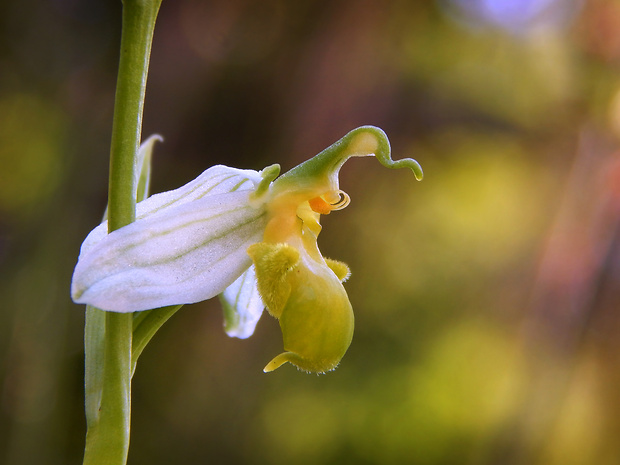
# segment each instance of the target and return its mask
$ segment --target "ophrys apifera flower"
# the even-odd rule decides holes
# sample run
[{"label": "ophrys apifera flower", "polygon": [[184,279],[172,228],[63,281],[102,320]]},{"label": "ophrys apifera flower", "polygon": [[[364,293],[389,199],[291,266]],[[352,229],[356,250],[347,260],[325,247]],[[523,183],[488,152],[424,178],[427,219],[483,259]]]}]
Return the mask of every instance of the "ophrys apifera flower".
[{"label": "ophrys apifera flower", "polygon": [[422,179],[422,170],[414,159],[391,160],[389,142],[384,132],[376,127],[367,126],[356,129],[316,156],[279,177],[279,165],[273,165],[261,171],[241,170],[218,165],[208,169],[197,178],[179,189],[157,194],[137,204],[136,221],[109,234],[105,223],[94,229],[84,242],[72,281],[72,295],[75,302],[89,304],[108,311],[129,312],[146,310],[164,306],[197,302],[220,295],[225,311],[227,333],[239,337],[251,336],[264,306],[281,324],[285,352],[277,356],[264,368],[271,372],[287,361],[308,372],[325,372],[335,368],[351,343],[354,321],[351,305],[342,283],[349,277],[349,269],[344,263],[322,257],[316,241],[321,230],[320,216],[346,207],[349,202],[347,194],[340,190],[338,177],[340,168],[350,157],[374,155],[387,168],[410,168],[418,179]]}]

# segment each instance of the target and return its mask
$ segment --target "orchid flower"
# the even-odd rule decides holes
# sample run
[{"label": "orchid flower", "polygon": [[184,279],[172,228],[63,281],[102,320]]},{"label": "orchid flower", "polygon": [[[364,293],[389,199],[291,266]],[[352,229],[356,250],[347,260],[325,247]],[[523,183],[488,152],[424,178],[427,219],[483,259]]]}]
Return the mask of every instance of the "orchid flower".
[{"label": "orchid flower", "polygon": [[288,362],[305,371],[321,373],[335,368],[351,344],[354,322],[352,308],[343,285],[350,274],[347,264],[323,257],[317,245],[317,239],[321,230],[320,216],[347,207],[350,197],[339,188],[338,171],[350,157],[374,155],[387,168],[410,168],[419,180],[423,171],[414,159],[392,161],[387,136],[378,128],[366,126],[354,130],[324,151],[279,177],[280,166],[274,164],[260,171],[242,170],[219,165],[211,167],[194,180],[175,190],[154,195],[137,204],[136,221],[108,234],[105,222],[93,230],[84,241],[72,280],[72,300],[115,312],[136,312],[164,306],[198,302],[219,295],[223,305],[228,335],[244,338],[250,336],[264,308],[280,322],[285,351],[267,364],[264,371],[269,372]]}]

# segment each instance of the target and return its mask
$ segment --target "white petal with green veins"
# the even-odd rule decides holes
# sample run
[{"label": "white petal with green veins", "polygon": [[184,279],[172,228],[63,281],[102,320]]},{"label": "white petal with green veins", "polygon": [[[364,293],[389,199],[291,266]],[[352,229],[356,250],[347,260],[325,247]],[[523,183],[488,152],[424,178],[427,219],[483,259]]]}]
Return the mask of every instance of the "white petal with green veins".
[{"label": "white petal with green veins", "polygon": [[[216,165],[206,170],[199,176],[185,185],[174,190],[156,194],[137,204],[136,209],[136,219],[140,220],[161,210],[174,207],[210,196],[225,193],[239,191],[254,190],[262,181],[261,172],[232,168],[222,165]],[[108,225],[106,220],[90,232],[82,244],[80,254],[80,258],[88,249],[101,240],[108,234]]]},{"label": "white petal with green veins", "polygon": [[246,253],[247,246],[261,240],[266,221],[265,206],[255,201],[250,204],[249,198],[262,179],[260,172],[215,166],[181,188],[153,196],[137,205],[137,221],[107,235],[107,222],[101,225],[91,232],[84,242],[72,281],[72,296],[75,302],[89,304],[105,310],[121,312],[139,311],[169,305],[198,302],[219,294],[250,266],[251,262]]}]

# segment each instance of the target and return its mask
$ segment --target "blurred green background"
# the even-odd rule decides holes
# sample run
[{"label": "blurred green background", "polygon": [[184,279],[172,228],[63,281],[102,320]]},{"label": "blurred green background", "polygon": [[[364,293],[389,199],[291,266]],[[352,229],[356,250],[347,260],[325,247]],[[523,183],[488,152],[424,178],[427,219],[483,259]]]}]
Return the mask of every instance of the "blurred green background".
[{"label": "blurred green background", "polygon": [[[353,344],[337,370],[324,376],[305,375],[288,365],[267,376],[261,368],[282,349],[278,322],[265,315],[250,340],[229,339],[222,330],[222,313],[216,300],[184,307],[158,334],[144,352],[134,378],[130,464],[519,464],[608,465],[620,463],[620,228],[620,2],[609,0],[426,0],[250,1],[163,0],[154,40],[143,134],[161,133],[166,141],[155,148],[152,192],[176,188],[216,163],[255,170],[276,162],[286,170],[317,153],[355,127],[368,123],[382,127],[391,138],[394,158],[414,156],[424,167],[426,179],[418,184],[410,173],[384,170],[374,159],[353,159],[342,171],[341,186],[353,200],[348,208],[324,218],[319,244],[326,255],[349,263],[354,274],[346,286],[357,317]],[[83,411],[83,307],[71,303],[68,286],[81,241],[99,221],[106,204],[108,154],[120,32],[121,1],[25,0],[0,3],[0,462],[9,465],[80,464],[85,431]]]}]

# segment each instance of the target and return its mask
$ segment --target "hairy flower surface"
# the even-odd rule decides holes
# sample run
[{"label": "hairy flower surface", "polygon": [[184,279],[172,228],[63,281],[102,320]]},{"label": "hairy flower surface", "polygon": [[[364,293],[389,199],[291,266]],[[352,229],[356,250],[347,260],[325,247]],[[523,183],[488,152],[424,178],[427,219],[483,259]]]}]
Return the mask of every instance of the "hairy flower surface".
[{"label": "hairy flower surface", "polygon": [[179,189],[158,194],[138,203],[135,222],[108,234],[105,222],[93,230],[83,243],[72,281],[72,297],[75,302],[88,304],[108,311],[123,312],[142,311],[164,306],[198,302],[219,295],[224,309],[228,335],[244,338],[251,335],[264,307],[279,321],[282,330],[285,352],[277,356],[264,368],[271,371],[288,362],[307,372],[325,372],[335,368],[351,343],[354,321],[352,308],[342,283],[350,276],[349,268],[344,263],[324,258],[316,243],[321,230],[320,216],[347,207],[350,198],[339,188],[338,175],[340,169],[349,157],[374,155],[387,168],[411,168],[418,179],[423,176],[419,165],[412,159],[391,161],[389,141],[381,129],[367,126],[354,130],[324,151],[278,178],[279,165],[271,165],[260,172],[219,166],[211,167],[197,178]]}]

